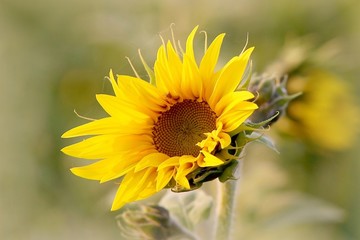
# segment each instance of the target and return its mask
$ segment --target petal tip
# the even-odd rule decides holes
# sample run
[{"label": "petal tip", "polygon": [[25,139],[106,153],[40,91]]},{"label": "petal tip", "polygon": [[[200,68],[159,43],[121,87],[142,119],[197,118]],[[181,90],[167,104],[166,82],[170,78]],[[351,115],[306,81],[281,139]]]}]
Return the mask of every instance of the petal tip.
[{"label": "petal tip", "polygon": [[118,210],[126,204],[127,203],[116,203],[115,205],[115,201],[112,205],[111,209],[110,209],[112,212]]},{"label": "petal tip", "polygon": [[71,130],[69,130],[67,131],[61,135],[61,138],[71,138],[72,137]]}]

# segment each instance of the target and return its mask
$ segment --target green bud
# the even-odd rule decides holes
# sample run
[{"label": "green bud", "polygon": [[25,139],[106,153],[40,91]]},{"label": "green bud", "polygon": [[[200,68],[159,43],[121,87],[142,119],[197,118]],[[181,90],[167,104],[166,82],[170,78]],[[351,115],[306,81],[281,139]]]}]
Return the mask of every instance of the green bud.
[{"label": "green bud", "polygon": [[173,220],[170,216],[169,212],[164,208],[159,206],[151,205],[135,204],[131,204],[124,208],[120,214],[116,217],[117,223],[121,231],[122,239],[140,240],[152,240],[185,239],[196,239],[185,229],[184,229]]},{"label": "green bud", "polygon": [[289,102],[299,96],[301,93],[290,95],[289,96],[286,88],[287,76],[284,76],[279,79],[274,77],[262,76],[254,78],[248,90],[258,96],[255,102],[259,107],[249,118],[252,122],[262,122],[276,115],[278,115],[266,124],[270,125],[277,121],[280,116],[285,112]]}]

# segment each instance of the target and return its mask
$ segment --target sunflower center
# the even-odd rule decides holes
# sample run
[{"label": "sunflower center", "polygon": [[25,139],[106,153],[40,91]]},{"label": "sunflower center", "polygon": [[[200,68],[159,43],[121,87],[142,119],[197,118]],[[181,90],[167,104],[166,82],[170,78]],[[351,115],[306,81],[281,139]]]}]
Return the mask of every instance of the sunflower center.
[{"label": "sunflower center", "polygon": [[155,124],[153,130],[154,142],[157,150],[171,157],[175,156],[190,155],[195,157],[198,156],[200,149],[196,144],[206,138],[205,133],[213,131],[216,127],[216,114],[214,113],[206,102],[200,102],[192,100],[185,100],[182,102],[176,103],[167,111],[162,113]]}]

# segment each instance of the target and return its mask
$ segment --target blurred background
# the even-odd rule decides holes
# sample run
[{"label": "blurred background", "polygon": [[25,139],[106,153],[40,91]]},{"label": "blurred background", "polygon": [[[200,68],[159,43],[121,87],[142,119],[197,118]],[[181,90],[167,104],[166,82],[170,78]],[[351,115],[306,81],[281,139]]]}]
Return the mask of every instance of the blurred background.
[{"label": "blurred background", "polygon": [[[195,25],[207,31],[210,41],[219,33],[227,33],[220,58],[223,63],[241,51],[249,34],[249,46],[256,46],[253,58],[255,72],[276,75],[289,74],[288,88],[291,93],[301,91],[305,93],[290,105],[286,117],[274,125],[270,132],[280,151],[280,155],[270,153],[261,146],[254,146],[245,162],[234,232],[245,239],[342,239],[360,239],[360,169],[358,140],[360,73],[360,2],[356,0],[272,1],[252,1],[236,0],[214,1],[197,0],[123,1],[112,0],[44,1],[0,0],[0,104],[1,108],[0,227],[0,239],[121,239],[114,219],[117,214],[109,211],[116,188],[115,182],[103,184],[78,178],[70,173],[69,168],[86,162],[64,156],[59,150],[73,141],[59,138],[63,132],[87,121],[76,116],[74,109],[81,115],[93,118],[105,116],[95,100],[95,93],[111,93],[111,87],[104,78],[111,68],[117,73],[133,75],[125,56],[129,57],[142,76],[146,77],[136,51],[140,48],[147,62],[153,64],[161,40],[158,35],[170,37],[170,24],[174,22],[175,36],[183,42]],[[203,49],[203,35],[198,34],[198,49]]]}]

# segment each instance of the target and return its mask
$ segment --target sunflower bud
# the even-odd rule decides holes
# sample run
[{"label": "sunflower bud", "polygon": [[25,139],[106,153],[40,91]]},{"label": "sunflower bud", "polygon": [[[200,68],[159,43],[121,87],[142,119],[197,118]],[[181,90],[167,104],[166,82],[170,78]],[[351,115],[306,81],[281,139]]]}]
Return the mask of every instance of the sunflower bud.
[{"label": "sunflower bud", "polygon": [[289,96],[286,87],[287,79],[287,75],[280,78],[262,76],[254,79],[248,90],[258,95],[258,96],[255,102],[259,107],[249,118],[252,122],[262,122],[267,120],[273,118],[272,120],[267,123],[267,125],[270,125],[277,121],[281,115],[285,112],[289,102],[298,97],[301,93],[294,94]]},{"label": "sunflower bud", "polygon": [[156,240],[175,239],[183,237],[186,237],[186,239],[195,239],[189,233],[175,222],[170,216],[168,211],[164,208],[159,206],[155,206],[138,204],[131,204],[123,210],[121,214],[117,216],[117,222],[120,229],[123,239],[135,239]]}]

